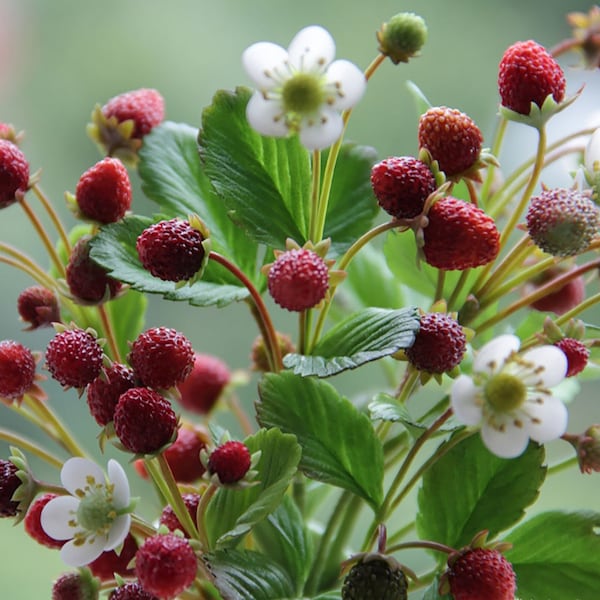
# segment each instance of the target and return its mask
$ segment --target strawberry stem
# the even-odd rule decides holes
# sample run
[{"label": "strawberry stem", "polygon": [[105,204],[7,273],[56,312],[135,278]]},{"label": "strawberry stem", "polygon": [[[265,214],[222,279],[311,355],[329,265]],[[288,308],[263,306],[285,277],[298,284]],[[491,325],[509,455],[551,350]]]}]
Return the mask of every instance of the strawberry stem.
[{"label": "strawberry stem", "polygon": [[19,250],[18,250],[7,244],[0,242],[0,250],[17,260],[12,260],[0,257],[0,261],[4,262],[21,270],[29,275],[41,285],[50,289],[54,288],[55,284],[54,280],[49,277],[35,261]]},{"label": "strawberry stem", "polygon": [[400,550],[420,548],[432,550],[450,555],[456,551],[455,549],[441,543],[425,540],[420,541],[415,541],[399,543],[387,548],[387,553],[391,554]]},{"label": "strawberry stem", "polygon": [[71,252],[71,245],[66,232],[59,218],[57,213],[46,196],[42,191],[38,184],[34,184],[31,189],[42,204],[48,214],[58,233],[62,241],[66,251],[69,253]]},{"label": "strawberry stem", "polygon": [[212,483],[203,492],[198,506],[196,520],[197,524],[198,538],[207,553],[210,549],[210,545],[205,522],[206,510],[210,501],[219,488],[216,484]]},{"label": "strawberry stem", "polygon": [[31,453],[50,465],[58,469],[62,468],[63,461],[45,450],[35,443],[23,437],[3,428],[0,428],[0,440],[1,440],[7,443],[16,445],[20,449]]},{"label": "strawberry stem", "polygon": [[[487,204],[491,187],[494,181],[494,177],[496,166],[493,164],[489,164],[487,170],[485,179],[480,192],[480,201],[483,208]],[[505,118],[501,118],[498,123],[494,136],[494,139],[491,151],[494,156],[498,156],[504,139],[508,122]]]},{"label": "strawberry stem", "polygon": [[117,362],[122,362],[113,327],[105,306],[101,304],[98,307],[98,312],[101,319],[104,334],[107,339],[112,357]]},{"label": "strawberry stem", "polygon": [[312,169],[310,214],[309,229],[309,240],[316,241],[317,231],[317,218],[319,207],[319,194],[321,171],[321,151],[315,149],[312,156]]}]

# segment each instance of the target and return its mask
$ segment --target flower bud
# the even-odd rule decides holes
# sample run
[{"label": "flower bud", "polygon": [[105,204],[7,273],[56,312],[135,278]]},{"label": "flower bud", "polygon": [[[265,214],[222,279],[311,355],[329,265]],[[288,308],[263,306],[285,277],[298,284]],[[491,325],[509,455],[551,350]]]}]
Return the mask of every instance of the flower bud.
[{"label": "flower bud", "polygon": [[566,436],[567,441],[571,443],[576,450],[581,472],[587,474],[594,472],[600,472],[600,424],[590,426],[583,434],[571,436]]},{"label": "flower bud", "polygon": [[427,38],[427,27],[423,18],[413,13],[407,12],[396,14],[387,22],[383,24],[377,34],[377,38],[379,42],[379,51],[390,59],[395,64],[402,62],[408,62],[409,59],[417,54],[425,43]]}]

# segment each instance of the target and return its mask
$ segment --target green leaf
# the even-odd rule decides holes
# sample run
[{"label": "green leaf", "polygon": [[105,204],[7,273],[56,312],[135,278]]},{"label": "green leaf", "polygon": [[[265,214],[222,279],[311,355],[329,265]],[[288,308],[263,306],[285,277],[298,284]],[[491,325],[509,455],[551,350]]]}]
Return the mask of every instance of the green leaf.
[{"label": "green leaf", "polygon": [[223,306],[231,302],[245,299],[249,294],[245,287],[223,283],[222,274],[224,270],[220,265],[209,263],[201,280],[178,288],[174,282],[164,281],[151,275],[141,264],[135,246],[137,238],[145,228],[152,224],[152,220],[146,217],[130,216],[118,222],[103,227],[91,242],[91,257],[103,266],[113,277],[131,285],[133,289],[143,292],[160,294],[166,299],[176,301],[186,301],[195,306]]},{"label": "green leaf", "polygon": [[[332,239],[332,251],[336,254],[341,254],[359,237],[370,228],[375,217],[379,212],[379,207],[373,193],[370,181],[371,168],[378,158],[374,148],[348,143],[342,145],[336,162],[335,171],[331,189],[323,237]],[[322,160],[324,168],[326,160]]]},{"label": "green leaf", "polygon": [[563,600],[567,599],[594,600],[598,599],[598,583],[600,579],[600,512],[571,512],[553,511],[537,515],[513,530],[507,538],[514,546],[505,556],[513,565],[517,578],[517,594],[523,600]]},{"label": "green leaf", "polygon": [[339,395],[333,386],[319,379],[298,377],[289,371],[276,374],[266,374],[259,384],[260,401],[257,405],[257,419],[264,427],[277,427],[283,431],[294,434],[302,448],[300,467],[308,477],[347,489],[367,500],[376,509],[382,502],[383,458],[382,447],[367,416],[363,414],[347,399]]},{"label": "green leaf", "polygon": [[288,237],[302,244],[306,241],[308,228],[308,217],[311,175],[309,154],[296,137],[280,138],[262,137],[249,126],[246,118],[245,109],[252,92],[246,88],[240,87],[234,92],[221,90],[214,96],[212,104],[203,111],[202,126],[198,139],[206,174],[227,208],[232,219],[255,241],[272,247],[283,248]]},{"label": "green leaf", "polygon": [[281,566],[295,584],[295,593],[300,595],[309,570],[311,566],[312,554],[312,548],[311,539],[305,526],[302,515],[289,496],[285,496],[278,508],[265,519],[256,525],[253,531],[254,536],[262,550],[263,554]]},{"label": "green leaf", "polygon": [[[224,254],[252,279],[255,275],[258,245],[236,226],[229,216],[227,207],[214,189],[204,170],[200,159],[197,139],[198,129],[182,123],[164,122],[144,138],[144,143],[140,151],[140,160],[138,168],[144,193],[161,207],[161,214],[168,218],[178,217],[186,218],[193,213],[199,215],[210,229],[212,247],[214,251]],[[235,283],[235,279],[226,274],[224,279],[229,283]]]},{"label": "green leaf", "polygon": [[411,81],[407,81],[406,84],[409,92],[413,98],[417,112],[418,116],[420,116],[429,110],[432,106],[430,102],[422,91],[415,83]]},{"label": "green leaf", "polygon": [[206,526],[211,546],[215,544],[219,548],[230,546],[249,531],[253,526],[275,510],[282,500],[286,490],[297,469],[301,454],[301,449],[293,435],[283,433],[277,429],[263,430],[243,440],[251,453],[262,451],[261,457],[256,467],[257,473],[256,480],[258,484],[242,489],[220,488],[208,505],[206,517]]},{"label": "green leaf", "polygon": [[417,517],[417,528],[421,537],[443,543],[455,548],[459,548],[469,543],[475,534],[485,529],[489,530],[491,538],[513,525],[521,519],[527,506],[535,501],[545,477],[546,469],[543,464],[545,454],[543,446],[532,443],[521,456],[510,460],[497,457],[484,446],[479,435],[473,435],[454,446],[425,473],[418,496],[419,511]]},{"label": "green leaf", "polygon": [[392,354],[401,349],[408,348],[413,344],[415,335],[418,330],[420,321],[417,309],[411,307],[395,310],[376,308],[367,308],[348,317],[333,327],[314,347],[311,355],[289,354],[284,357],[284,365],[288,368],[293,368],[294,373],[304,376],[313,375],[320,377],[327,377]]},{"label": "green leaf", "polygon": [[215,579],[214,583],[223,597],[228,600],[290,600],[296,598],[293,583],[283,568],[277,563],[260,553],[247,550],[236,550],[230,549],[213,552],[205,556],[204,560]]}]

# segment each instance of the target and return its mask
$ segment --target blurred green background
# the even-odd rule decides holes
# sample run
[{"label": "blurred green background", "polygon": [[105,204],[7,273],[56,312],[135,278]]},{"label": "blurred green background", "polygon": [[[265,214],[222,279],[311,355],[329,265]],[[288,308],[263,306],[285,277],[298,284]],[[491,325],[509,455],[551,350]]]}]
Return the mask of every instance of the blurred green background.
[{"label": "blurred green background", "polygon": [[[532,38],[549,47],[570,33],[563,15],[572,10],[588,11],[589,3],[575,0],[505,0],[501,2],[462,0],[397,1],[307,0],[300,2],[271,1],[139,0],[0,0],[0,119],[26,131],[23,147],[33,170],[42,169],[42,186],[68,225],[75,223],[62,200],[65,190],[73,191],[81,173],[101,157],[84,133],[92,108],[118,93],[141,87],[155,87],[165,96],[168,119],[199,125],[202,111],[218,88],[229,88],[248,83],[240,63],[241,52],[254,41],[267,40],[286,45],[301,27],[319,23],[330,30],[337,42],[337,55],[365,67],[376,54],[375,31],[385,19],[400,11],[411,10],[424,16],[429,28],[429,39],[420,58],[398,68],[387,62],[370,82],[367,94],[352,116],[347,137],[377,148],[381,157],[416,152],[416,112],[404,82],[414,80],[432,102],[462,109],[478,123],[489,145],[497,108],[496,67],[504,50],[514,41]],[[198,351],[211,352],[227,360],[233,368],[247,368],[250,345],[256,332],[244,305],[218,310],[175,306],[151,299],[147,326],[163,324],[185,331]],[[57,553],[40,547],[6,519],[0,522],[3,559],[0,563],[0,599],[22,600],[50,598],[51,580],[64,570]],[[15,339],[42,351],[52,332],[23,332],[15,308],[17,294],[32,281],[3,264],[0,268],[0,339]],[[545,487],[537,508],[598,507],[597,479],[573,474],[558,476]],[[563,128],[576,128],[600,119],[598,112],[598,74],[570,68],[577,60],[572,54],[563,61],[568,77],[568,92],[575,92],[583,77],[589,82],[580,104],[550,126],[552,138]],[[89,448],[94,448],[97,428],[74,391],[63,394],[51,381],[46,386],[52,403]],[[0,239],[19,247],[45,264],[44,252],[27,219],[16,205],[1,212]],[[570,431],[579,431],[598,418],[598,405],[590,386],[572,411]],[[528,131],[510,126],[509,132],[517,140],[503,159],[507,164],[531,153],[533,138]],[[33,433],[4,408],[0,406],[0,426],[13,426],[29,436]],[[544,180],[567,186],[569,165],[561,164]],[[136,187],[133,211],[149,214],[153,209]],[[368,377],[376,371],[367,369],[346,380]],[[288,322],[278,311],[275,319],[282,327]],[[255,390],[251,384],[245,401],[251,401]],[[7,446],[0,443],[0,456],[6,456]],[[354,384],[342,381],[348,392]]]}]

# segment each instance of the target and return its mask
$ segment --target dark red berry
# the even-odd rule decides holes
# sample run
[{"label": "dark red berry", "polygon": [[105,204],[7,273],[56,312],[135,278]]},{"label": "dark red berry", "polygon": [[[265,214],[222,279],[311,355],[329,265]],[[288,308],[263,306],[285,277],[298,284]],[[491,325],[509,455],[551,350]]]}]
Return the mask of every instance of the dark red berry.
[{"label": "dark red berry", "polygon": [[179,392],[179,400],[182,406],[188,410],[201,414],[209,413],[221,395],[225,387],[231,381],[231,373],[227,365],[217,357],[211,355],[195,353],[194,364],[188,376],[176,386]]},{"label": "dark red berry", "polygon": [[194,552],[188,541],[174,534],[159,534],[146,539],[136,554],[135,565],[135,571],[140,584],[146,591],[155,595],[164,600],[169,600],[175,597],[191,585],[196,576],[197,568],[197,560]]},{"label": "dark red berry", "polygon": [[[561,315],[570,310],[582,302],[585,297],[585,280],[581,275],[568,281],[561,287],[553,292],[546,295],[531,303],[530,307],[539,311],[548,311],[556,314]],[[525,286],[524,290],[524,294],[529,294],[545,284],[549,284],[555,279],[560,276],[566,275],[568,271],[561,268],[551,268],[546,271],[539,277]]]},{"label": "dark red berry", "polygon": [[81,175],[76,188],[76,199],[79,209],[84,217],[104,224],[116,222],[122,218],[131,206],[132,196],[131,184],[127,170],[119,159],[107,157],[97,163]]},{"label": "dark red berry", "polygon": [[156,327],[148,330],[140,334],[133,344],[129,356],[129,361],[133,368],[135,374],[145,386],[164,389],[172,387],[184,380],[192,370],[194,362],[194,352],[191,344],[183,334],[173,329],[162,327]]},{"label": "dark red berry", "polygon": [[251,455],[246,445],[238,441],[228,441],[216,448],[210,455],[208,461],[208,470],[211,475],[215,473],[222,484],[232,484],[242,479],[251,467]]},{"label": "dark red berry", "polygon": [[309,249],[292,249],[280,254],[276,260],[271,266],[268,273],[268,286],[269,292],[275,302],[283,308],[292,311],[302,311],[316,306],[325,296],[329,287],[329,275],[326,263],[319,255]]},{"label": "dark red berry", "polygon": [[120,363],[114,363],[106,368],[104,372],[87,386],[87,400],[88,406],[92,415],[100,426],[104,426],[113,420],[114,411],[121,395],[127,390],[136,386],[136,380],[132,369]]},{"label": "dark red berry", "polygon": [[161,221],[152,225],[143,231],[137,239],[136,246],[138,255],[143,266],[154,276],[167,281],[179,281],[188,280],[200,270],[205,256],[205,250],[202,244],[204,240],[202,233],[187,221],[175,218],[167,221]]},{"label": "dark red berry", "polygon": [[144,590],[138,582],[130,582],[116,588],[111,593],[108,600],[160,600],[155,596]]},{"label": "dark red berry", "polygon": [[10,400],[20,399],[33,384],[35,375],[36,363],[34,356],[30,350],[18,342],[9,340],[0,341],[0,397]]},{"label": "dark red berry", "polygon": [[568,367],[567,370],[566,377],[571,377],[580,373],[586,367],[590,354],[590,350],[582,341],[572,338],[564,338],[553,344],[563,351],[567,358]]},{"label": "dark red berry", "polygon": [[20,486],[23,481],[17,476],[18,468],[11,462],[6,460],[0,459],[0,517],[12,517],[18,514],[18,502],[12,500],[13,495]]},{"label": "dark red berry", "polygon": [[31,325],[27,329],[32,330],[40,327],[49,326],[55,322],[60,322],[60,315],[58,301],[56,296],[53,291],[41,286],[32,286],[23,290],[19,295],[17,301],[17,308],[20,318]]},{"label": "dark red berry", "polygon": [[132,452],[142,454],[154,453],[171,441],[176,431],[177,425],[177,418],[169,402],[162,396],[153,390],[142,387],[135,387],[128,390],[121,395],[114,412],[114,425],[116,434],[123,446]]},{"label": "dark red berry", "polygon": [[54,582],[52,590],[52,600],[97,600],[98,596],[98,587],[96,581],[84,570],[79,572],[75,572],[63,574]]},{"label": "dark red berry", "polygon": [[55,335],[49,343],[46,350],[46,366],[53,378],[65,387],[71,387],[82,388],[98,377],[101,371],[103,362],[103,351],[95,337],[86,331],[79,329],[68,329]]},{"label": "dark red berry", "polygon": [[408,592],[408,583],[405,573],[388,557],[374,555],[358,561],[352,567],[345,577],[341,593],[342,600],[406,600]]},{"label": "dark red berry", "polygon": [[58,496],[52,493],[46,493],[36,499],[31,505],[28,510],[24,520],[24,528],[27,534],[40,544],[52,549],[60,549],[66,542],[66,540],[57,540],[51,537],[46,533],[41,524],[41,512],[47,503]]},{"label": "dark red berry", "polygon": [[444,313],[429,313],[422,316],[420,320],[420,329],[416,335],[414,344],[404,352],[412,365],[419,370],[431,373],[444,373],[450,371],[462,361],[466,348],[466,337],[462,328],[455,319]]},{"label": "dark red berry", "polygon": [[130,565],[138,549],[138,545],[134,537],[129,533],[124,541],[119,554],[114,550],[106,551],[88,565],[93,575],[103,581],[113,580],[115,573],[122,577],[128,577],[133,575],[134,571],[133,567]]},{"label": "dark red berry", "polygon": [[15,194],[18,192],[26,192],[28,188],[29,176],[29,164],[22,151],[13,142],[6,139],[0,139],[0,209],[4,208],[16,202],[16,198]]},{"label": "dark red berry", "polygon": [[[184,529],[171,506],[167,505],[163,510],[159,520],[161,525],[166,526],[171,531],[181,530],[184,533],[185,537],[189,537],[188,533]],[[182,498],[193,522],[196,523],[197,511],[201,497],[199,494],[194,493],[182,494]]]},{"label": "dark red berry", "polygon": [[66,280],[71,294],[77,299],[85,303],[96,304],[114,297],[122,287],[121,283],[108,275],[106,270],[93,260],[90,255],[90,243],[92,236],[87,235],[80,238],[75,245],[70,256],[66,269]]},{"label": "dark red berry", "polygon": [[164,119],[164,99],[158,91],[154,89],[144,88],[123,93],[112,98],[106,103],[102,109],[104,116],[108,118],[115,117],[119,123],[133,119],[134,127],[132,137],[137,138],[142,138],[147,134]]}]

